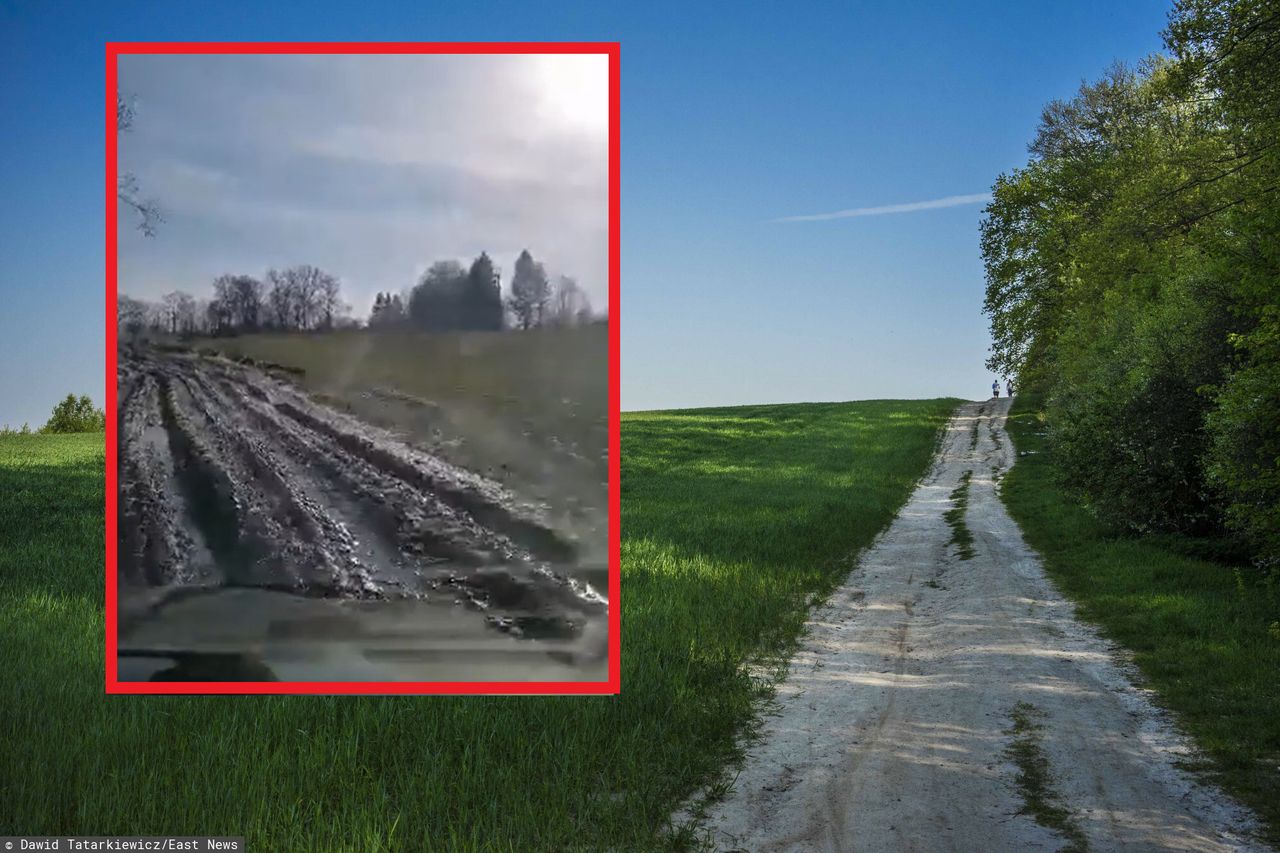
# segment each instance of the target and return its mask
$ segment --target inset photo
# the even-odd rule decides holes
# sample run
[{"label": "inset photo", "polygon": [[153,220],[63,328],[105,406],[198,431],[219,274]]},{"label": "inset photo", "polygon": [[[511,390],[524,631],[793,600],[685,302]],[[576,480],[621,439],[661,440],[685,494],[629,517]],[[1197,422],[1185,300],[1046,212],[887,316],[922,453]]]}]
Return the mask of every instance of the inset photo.
[{"label": "inset photo", "polygon": [[289,44],[117,44],[107,48],[107,249],[108,358],[107,453],[107,691],[136,693],[616,693],[618,689],[618,52],[616,44]]}]

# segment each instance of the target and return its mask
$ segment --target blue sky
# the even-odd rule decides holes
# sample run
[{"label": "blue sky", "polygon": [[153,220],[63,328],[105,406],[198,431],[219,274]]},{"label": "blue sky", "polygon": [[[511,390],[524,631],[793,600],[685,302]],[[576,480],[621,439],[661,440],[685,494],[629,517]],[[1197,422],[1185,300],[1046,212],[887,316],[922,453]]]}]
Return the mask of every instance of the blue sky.
[{"label": "blue sky", "polygon": [[811,221],[777,222],[779,218],[982,194],[998,174],[1021,163],[1044,101],[1065,96],[1116,59],[1133,61],[1159,49],[1167,2],[1025,2],[945,4],[624,4],[592,3],[341,4],[187,3],[65,3],[23,0],[0,4],[0,136],[5,145],[0,174],[0,424],[42,423],[55,401],[69,391],[103,398],[103,43],[109,40],[619,40],[622,44],[622,396],[624,409],[784,401],[983,394],[991,379],[981,366],[988,341],[980,309],[983,283],[976,238],[981,204]]}]

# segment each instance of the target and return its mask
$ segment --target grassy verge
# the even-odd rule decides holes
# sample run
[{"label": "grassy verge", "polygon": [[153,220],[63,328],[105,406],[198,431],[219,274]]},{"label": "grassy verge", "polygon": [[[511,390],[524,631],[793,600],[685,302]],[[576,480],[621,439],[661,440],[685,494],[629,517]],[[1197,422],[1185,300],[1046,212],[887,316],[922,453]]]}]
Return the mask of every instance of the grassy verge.
[{"label": "grassy verge", "polygon": [[849,553],[867,544],[895,513],[927,466],[940,430],[955,400],[745,408],[627,415],[623,427],[623,694],[618,697],[104,697],[102,690],[103,449],[100,437],[0,438],[0,637],[6,682],[0,707],[0,825],[25,833],[245,835],[252,850],[649,850],[678,843],[664,832],[670,810],[731,757],[759,691],[743,663],[786,647],[801,627],[806,604],[841,580]]},{"label": "grassy verge", "polygon": [[1280,842],[1280,652],[1280,640],[1267,630],[1271,615],[1265,601],[1241,588],[1231,567],[1180,554],[1167,539],[1117,538],[1055,485],[1037,399],[1017,397],[1007,428],[1019,452],[1028,451],[1002,480],[1002,497],[1032,546],[1044,556],[1046,569],[1062,591],[1076,602],[1081,616],[1099,625],[1106,635],[1133,652],[1134,660],[1152,687],[1206,754],[1208,765],[1204,769],[1229,791],[1258,812],[1266,824],[1268,841]]},{"label": "grassy verge", "polygon": [[960,560],[971,560],[976,553],[973,547],[973,536],[965,521],[972,471],[966,471],[960,479],[959,483],[950,496],[953,507],[944,513],[944,518],[952,529],[952,536],[948,544],[957,546],[957,553]]},{"label": "grassy verge", "polygon": [[1017,786],[1024,803],[1024,812],[1042,825],[1060,834],[1067,843],[1060,853],[1086,853],[1088,847],[1087,840],[1076,819],[1074,813],[1064,806],[1049,771],[1049,763],[1041,746],[1041,737],[1043,712],[1035,706],[1025,702],[1018,702],[1011,712],[1012,725],[1007,732],[1013,739],[1005,754],[1018,768]]}]

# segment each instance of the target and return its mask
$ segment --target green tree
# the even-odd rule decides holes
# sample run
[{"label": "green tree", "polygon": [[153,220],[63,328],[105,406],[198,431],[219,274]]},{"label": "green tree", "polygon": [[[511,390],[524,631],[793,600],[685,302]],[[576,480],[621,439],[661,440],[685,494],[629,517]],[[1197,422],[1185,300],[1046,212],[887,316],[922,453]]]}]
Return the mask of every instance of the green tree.
[{"label": "green tree", "polygon": [[1027,165],[998,179],[981,228],[993,346],[989,366],[1017,377],[1021,388],[1046,392],[1050,434],[1060,474],[1099,515],[1133,529],[1215,533],[1225,523],[1247,539],[1262,567],[1280,568],[1280,300],[1280,20],[1277,0],[1178,0],[1165,35],[1169,56],[1154,57],[1133,70],[1118,65],[1070,99],[1046,106]]},{"label": "green tree", "polygon": [[44,433],[82,433],[101,432],[105,430],[105,414],[102,409],[95,408],[91,399],[86,394],[79,397],[69,394],[55,406],[51,418],[40,431]]},{"label": "green tree", "polygon": [[1240,328],[1229,337],[1233,351],[1227,376],[1215,395],[1215,406],[1206,420],[1211,444],[1205,461],[1209,478],[1223,496],[1228,520],[1253,546],[1266,572],[1280,578],[1280,198],[1280,46],[1280,4],[1272,0],[1179,0],[1171,16],[1165,39],[1179,62],[1185,90],[1211,94],[1206,103],[1226,144],[1221,155],[1193,178],[1198,185],[1213,187],[1222,226],[1214,252],[1222,279],[1232,282]]}]

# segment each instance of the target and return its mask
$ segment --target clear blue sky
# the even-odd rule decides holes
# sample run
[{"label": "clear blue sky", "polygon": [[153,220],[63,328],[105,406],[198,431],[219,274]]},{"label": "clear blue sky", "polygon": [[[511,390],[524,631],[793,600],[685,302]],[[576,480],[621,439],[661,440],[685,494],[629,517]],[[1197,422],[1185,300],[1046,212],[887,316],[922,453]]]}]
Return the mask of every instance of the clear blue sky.
[{"label": "clear blue sky", "polygon": [[1133,61],[1159,48],[1168,2],[973,2],[961,4],[728,4],[488,3],[271,4],[259,2],[94,3],[11,0],[0,5],[0,140],[0,187],[0,424],[42,423],[55,401],[70,390],[103,399],[103,43],[109,40],[614,40],[622,42],[622,245],[623,407],[629,409],[757,402],[983,394],[991,379],[981,366],[988,339],[980,311],[983,282],[976,240],[981,204],[815,221],[772,222],[780,217],[917,202],[985,192],[997,174],[1021,163],[1044,101],[1065,96],[1116,59]]}]

